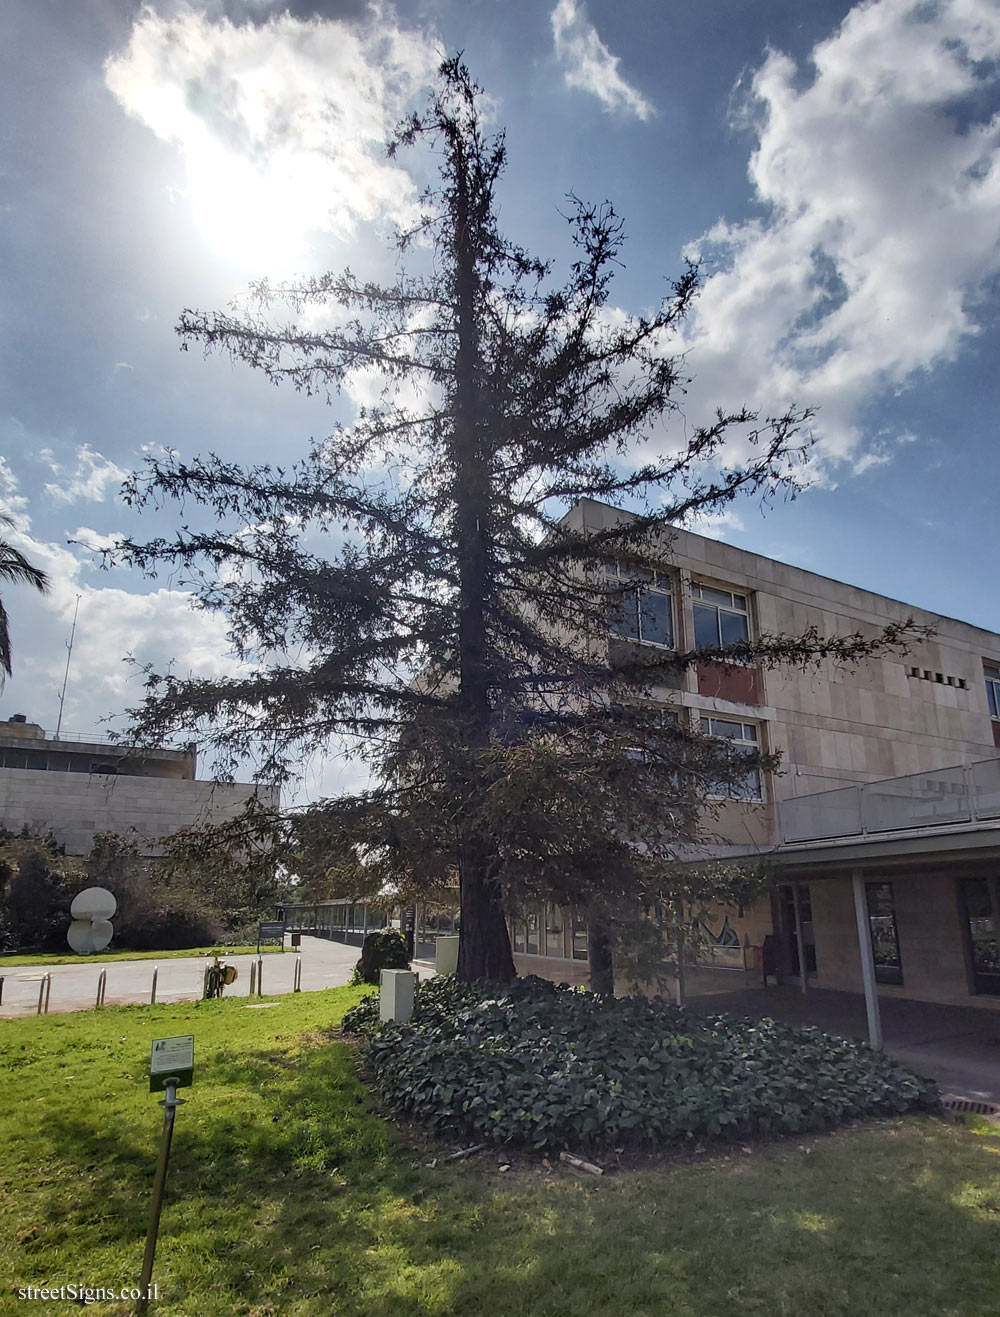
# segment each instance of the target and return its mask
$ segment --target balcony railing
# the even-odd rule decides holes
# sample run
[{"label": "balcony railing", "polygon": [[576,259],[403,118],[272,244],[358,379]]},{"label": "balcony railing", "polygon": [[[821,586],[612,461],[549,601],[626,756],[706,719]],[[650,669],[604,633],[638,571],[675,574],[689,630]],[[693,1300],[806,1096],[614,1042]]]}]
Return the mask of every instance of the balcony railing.
[{"label": "balcony railing", "polygon": [[914,830],[1000,819],[1000,756],[963,765],[844,787],[781,801],[778,807],[780,832],[784,843],[863,836],[894,831]]}]

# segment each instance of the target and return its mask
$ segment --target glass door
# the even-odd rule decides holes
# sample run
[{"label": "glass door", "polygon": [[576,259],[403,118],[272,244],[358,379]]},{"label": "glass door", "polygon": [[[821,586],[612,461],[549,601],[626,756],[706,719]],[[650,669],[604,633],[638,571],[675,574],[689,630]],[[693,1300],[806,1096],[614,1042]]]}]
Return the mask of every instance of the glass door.
[{"label": "glass door", "polygon": [[968,932],[974,991],[985,994],[1000,994],[1000,958],[997,935],[997,881],[993,879],[966,879],[961,882]]}]

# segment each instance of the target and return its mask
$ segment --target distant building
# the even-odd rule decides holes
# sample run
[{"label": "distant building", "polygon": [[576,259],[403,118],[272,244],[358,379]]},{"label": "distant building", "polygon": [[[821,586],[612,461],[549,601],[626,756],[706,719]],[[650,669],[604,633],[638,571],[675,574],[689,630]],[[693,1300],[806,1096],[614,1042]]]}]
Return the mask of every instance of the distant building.
[{"label": "distant building", "polygon": [[238,814],[255,793],[269,803],[278,803],[278,789],[243,783],[221,784],[196,778],[197,757],[195,744],[177,750],[156,748],[129,749],[87,737],[64,735],[57,739],[19,713],[0,725],[0,825],[16,833],[26,826],[55,836],[69,854],[87,854],[97,833],[115,832],[134,839],[143,855],[157,855],[162,849],[160,839],[182,827],[224,820]]}]

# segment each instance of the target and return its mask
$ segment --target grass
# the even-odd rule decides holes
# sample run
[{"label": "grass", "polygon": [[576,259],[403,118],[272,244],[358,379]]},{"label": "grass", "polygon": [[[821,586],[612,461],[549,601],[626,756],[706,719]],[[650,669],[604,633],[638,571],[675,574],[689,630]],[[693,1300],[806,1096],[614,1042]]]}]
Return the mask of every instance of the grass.
[{"label": "grass", "polygon": [[[236,1000],[0,1022],[0,1059],[6,1078],[0,1118],[0,1313],[21,1311],[14,1288],[31,1284],[132,1285],[140,1269],[161,1112],[146,1080],[150,1038],[192,1032],[196,1041],[196,1080],[179,1111],[155,1274],[163,1301],[153,1310],[174,1316],[285,1317],[561,1316],[754,1314],[983,1316],[996,1313],[1000,1287],[1000,1130],[917,1117],[676,1163],[669,1168],[591,1180],[518,1157],[513,1172],[500,1174],[495,1154],[438,1166],[378,1115],[356,1074],[350,1049],[326,1033],[360,992],[345,988],[279,999],[263,1011]],[[98,1313],[125,1314],[123,1305],[100,1304]]]},{"label": "grass", "polygon": [[[216,946],[154,951],[108,951],[86,956],[70,953],[65,954],[40,952],[32,953],[0,954],[0,973],[7,967],[74,964],[89,960],[95,963],[117,961],[162,960],[200,956],[227,956],[245,954],[257,954],[256,944],[233,946]],[[261,945],[261,954],[280,953],[283,948],[275,945]]]}]

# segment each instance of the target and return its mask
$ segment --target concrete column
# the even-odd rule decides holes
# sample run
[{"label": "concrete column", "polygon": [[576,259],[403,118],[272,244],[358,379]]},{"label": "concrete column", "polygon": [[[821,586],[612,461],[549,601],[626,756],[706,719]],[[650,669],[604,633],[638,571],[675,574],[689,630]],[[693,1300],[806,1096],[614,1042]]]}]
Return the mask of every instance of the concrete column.
[{"label": "concrete column", "polygon": [[852,882],[868,1023],[870,1045],[875,1049],[881,1049],[883,1045],[882,1032],[873,953],[863,870],[857,869],[852,872]]},{"label": "concrete column", "polygon": [[805,946],[803,936],[800,903],[800,891],[798,879],[793,879],[792,887],[796,942],[800,969],[800,985],[802,994],[807,994],[807,968],[805,956]]}]

